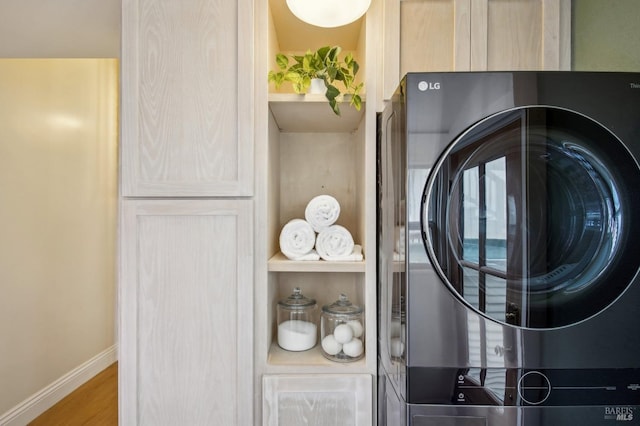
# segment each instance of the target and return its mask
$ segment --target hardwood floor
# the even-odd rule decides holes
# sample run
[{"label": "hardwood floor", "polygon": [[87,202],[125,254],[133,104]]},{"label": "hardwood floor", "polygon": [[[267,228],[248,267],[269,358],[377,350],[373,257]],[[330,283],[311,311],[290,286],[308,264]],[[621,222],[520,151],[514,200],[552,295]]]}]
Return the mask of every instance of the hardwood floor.
[{"label": "hardwood floor", "polygon": [[78,426],[82,425],[109,426],[118,424],[117,369],[117,363],[114,363],[45,412],[28,425],[31,426]]}]

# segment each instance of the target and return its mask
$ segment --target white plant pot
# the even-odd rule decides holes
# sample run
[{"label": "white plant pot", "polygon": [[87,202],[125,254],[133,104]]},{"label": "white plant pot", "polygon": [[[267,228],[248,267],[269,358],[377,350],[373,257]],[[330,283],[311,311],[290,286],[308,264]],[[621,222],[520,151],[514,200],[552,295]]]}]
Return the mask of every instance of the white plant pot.
[{"label": "white plant pot", "polygon": [[311,79],[311,82],[308,93],[311,94],[325,94],[326,90],[326,86],[324,80],[319,78],[318,78]]}]

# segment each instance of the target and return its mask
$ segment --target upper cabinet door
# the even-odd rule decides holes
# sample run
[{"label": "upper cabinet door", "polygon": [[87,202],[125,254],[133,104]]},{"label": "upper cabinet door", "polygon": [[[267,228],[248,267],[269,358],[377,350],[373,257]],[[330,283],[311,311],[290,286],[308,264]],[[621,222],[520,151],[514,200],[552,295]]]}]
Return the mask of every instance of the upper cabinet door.
[{"label": "upper cabinet door", "polygon": [[571,0],[471,0],[470,5],[470,71],[499,70],[566,70],[570,68],[570,46]]},{"label": "upper cabinet door", "polygon": [[122,154],[122,196],[251,196],[253,191],[253,16],[251,0],[122,0],[122,110],[121,150]]},{"label": "upper cabinet door", "polygon": [[[385,13],[391,21],[387,26],[387,40],[400,45],[399,54],[400,72],[397,81],[407,72],[446,71],[531,70],[565,70],[570,68],[571,0],[423,0],[401,1],[397,0],[385,3]],[[399,39],[396,43],[393,35],[394,23],[399,21]],[[385,81],[385,96],[393,85]]]}]

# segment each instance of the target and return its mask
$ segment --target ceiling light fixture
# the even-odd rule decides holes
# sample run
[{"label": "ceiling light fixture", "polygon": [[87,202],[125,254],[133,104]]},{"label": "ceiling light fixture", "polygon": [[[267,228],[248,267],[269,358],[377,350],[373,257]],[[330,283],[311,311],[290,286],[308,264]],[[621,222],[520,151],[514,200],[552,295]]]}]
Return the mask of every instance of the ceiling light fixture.
[{"label": "ceiling light fixture", "polygon": [[365,14],[371,3],[371,0],[286,0],[288,7],[295,16],[301,20],[312,25],[328,28],[343,26],[355,21]]}]

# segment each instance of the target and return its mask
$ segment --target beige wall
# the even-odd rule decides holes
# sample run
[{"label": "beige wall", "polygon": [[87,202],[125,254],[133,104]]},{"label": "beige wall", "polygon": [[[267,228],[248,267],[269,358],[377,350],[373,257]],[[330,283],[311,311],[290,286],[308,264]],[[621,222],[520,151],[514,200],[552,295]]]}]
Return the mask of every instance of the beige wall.
[{"label": "beige wall", "polygon": [[76,58],[119,57],[120,47],[121,0],[57,0],[53,1],[33,0],[21,0],[17,1],[0,1],[0,58]]},{"label": "beige wall", "polygon": [[572,42],[573,48],[573,70],[615,71],[640,71],[640,0],[573,0],[573,20],[572,24],[573,32]]},{"label": "beige wall", "polygon": [[115,316],[115,249],[117,206],[117,114],[118,102],[117,59],[0,59],[0,415],[114,344]]}]

